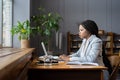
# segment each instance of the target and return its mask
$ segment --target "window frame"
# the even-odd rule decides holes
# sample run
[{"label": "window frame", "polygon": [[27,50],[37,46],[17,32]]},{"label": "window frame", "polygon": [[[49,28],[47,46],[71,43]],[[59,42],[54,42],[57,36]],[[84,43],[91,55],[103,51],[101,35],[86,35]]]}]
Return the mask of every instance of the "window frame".
[{"label": "window frame", "polygon": [[2,44],[2,34],[3,36],[2,31],[3,31],[2,26],[3,25],[2,22],[3,16],[2,18],[2,13],[3,9],[2,11],[3,7],[2,6],[3,0],[0,0],[0,44]]},{"label": "window frame", "polygon": [[[11,32],[9,32],[12,27],[13,23],[13,16],[12,18],[13,12],[13,0],[8,0],[12,2],[11,3],[10,7],[7,8],[11,10],[7,12],[10,12],[7,14],[11,15],[9,16],[9,20],[7,21],[9,21],[6,25],[10,27],[9,29],[8,27],[8,32],[7,30],[6,32],[7,28],[6,26],[6,30],[5,31],[3,25],[4,27],[4,21],[5,23],[4,19],[4,15],[3,10],[4,12],[4,6],[3,8],[4,4],[3,6],[4,2],[3,4],[4,1],[2,0],[0,0],[0,45],[1,43],[3,47],[12,47],[13,46],[12,35],[8,33],[10,33]],[[6,37],[5,39],[3,35],[6,33],[7,33],[5,36],[5,37],[9,36],[9,42],[7,38]],[[10,44],[7,44],[7,40],[9,43]],[[5,32],[4,34],[4,30]],[[5,40],[3,40],[4,38]],[[5,41],[5,43],[3,42]],[[7,1],[5,1],[5,2],[6,2]],[[4,43],[4,44],[3,45],[3,43]]]}]

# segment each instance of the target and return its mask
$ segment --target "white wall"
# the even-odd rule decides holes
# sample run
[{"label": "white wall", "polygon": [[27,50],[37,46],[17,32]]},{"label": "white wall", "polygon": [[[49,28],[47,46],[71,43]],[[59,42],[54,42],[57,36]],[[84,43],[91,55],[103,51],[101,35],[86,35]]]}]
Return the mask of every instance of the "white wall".
[{"label": "white wall", "polygon": [[[30,17],[30,0],[14,0],[13,7],[13,25],[16,25],[17,23],[17,21],[25,21],[27,18],[29,21]],[[16,35],[13,39],[13,47],[20,48],[20,41],[19,41],[17,36]]]}]

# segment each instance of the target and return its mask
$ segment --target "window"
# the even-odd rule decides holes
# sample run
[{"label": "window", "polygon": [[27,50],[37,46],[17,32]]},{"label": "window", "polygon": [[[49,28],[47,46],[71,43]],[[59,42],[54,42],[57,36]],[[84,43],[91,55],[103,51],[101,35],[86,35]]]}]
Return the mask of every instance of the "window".
[{"label": "window", "polygon": [[0,42],[3,46],[4,47],[11,47],[12,45],[12,37],[10,32],[12,25],[12,0],[0,0],[0,23],[1,21],[0,26],[0,31],[1,29],[0,33],[1,31],[0,36]]}]

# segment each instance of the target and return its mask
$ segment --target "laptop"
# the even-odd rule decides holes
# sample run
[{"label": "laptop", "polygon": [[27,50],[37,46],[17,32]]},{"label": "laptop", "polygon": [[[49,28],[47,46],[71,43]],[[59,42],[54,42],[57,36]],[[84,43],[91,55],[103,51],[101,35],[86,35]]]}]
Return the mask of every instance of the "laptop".
[{"label": "laptop", "polygon": [[43,42],[41,42],[41,43],[45,56],[49,56],[48,55],[47,51]]},{"label": "laptop", "polygon": [[44,42],[41,42],[42,47],[45,55],[43,56],[49,56],[53,58],[54,59],[58,59],[60,57],[56,56],[48,55],[47,51],[45,47]]}]

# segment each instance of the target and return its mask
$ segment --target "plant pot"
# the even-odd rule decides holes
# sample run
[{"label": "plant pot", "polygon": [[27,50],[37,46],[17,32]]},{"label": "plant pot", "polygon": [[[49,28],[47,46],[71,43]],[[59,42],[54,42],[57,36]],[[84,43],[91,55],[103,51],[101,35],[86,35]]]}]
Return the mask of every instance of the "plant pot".
[{"label": "plant pot", "polygon": [[29,40],[21,40],[21,48],[30,48],[30,44]]}]

